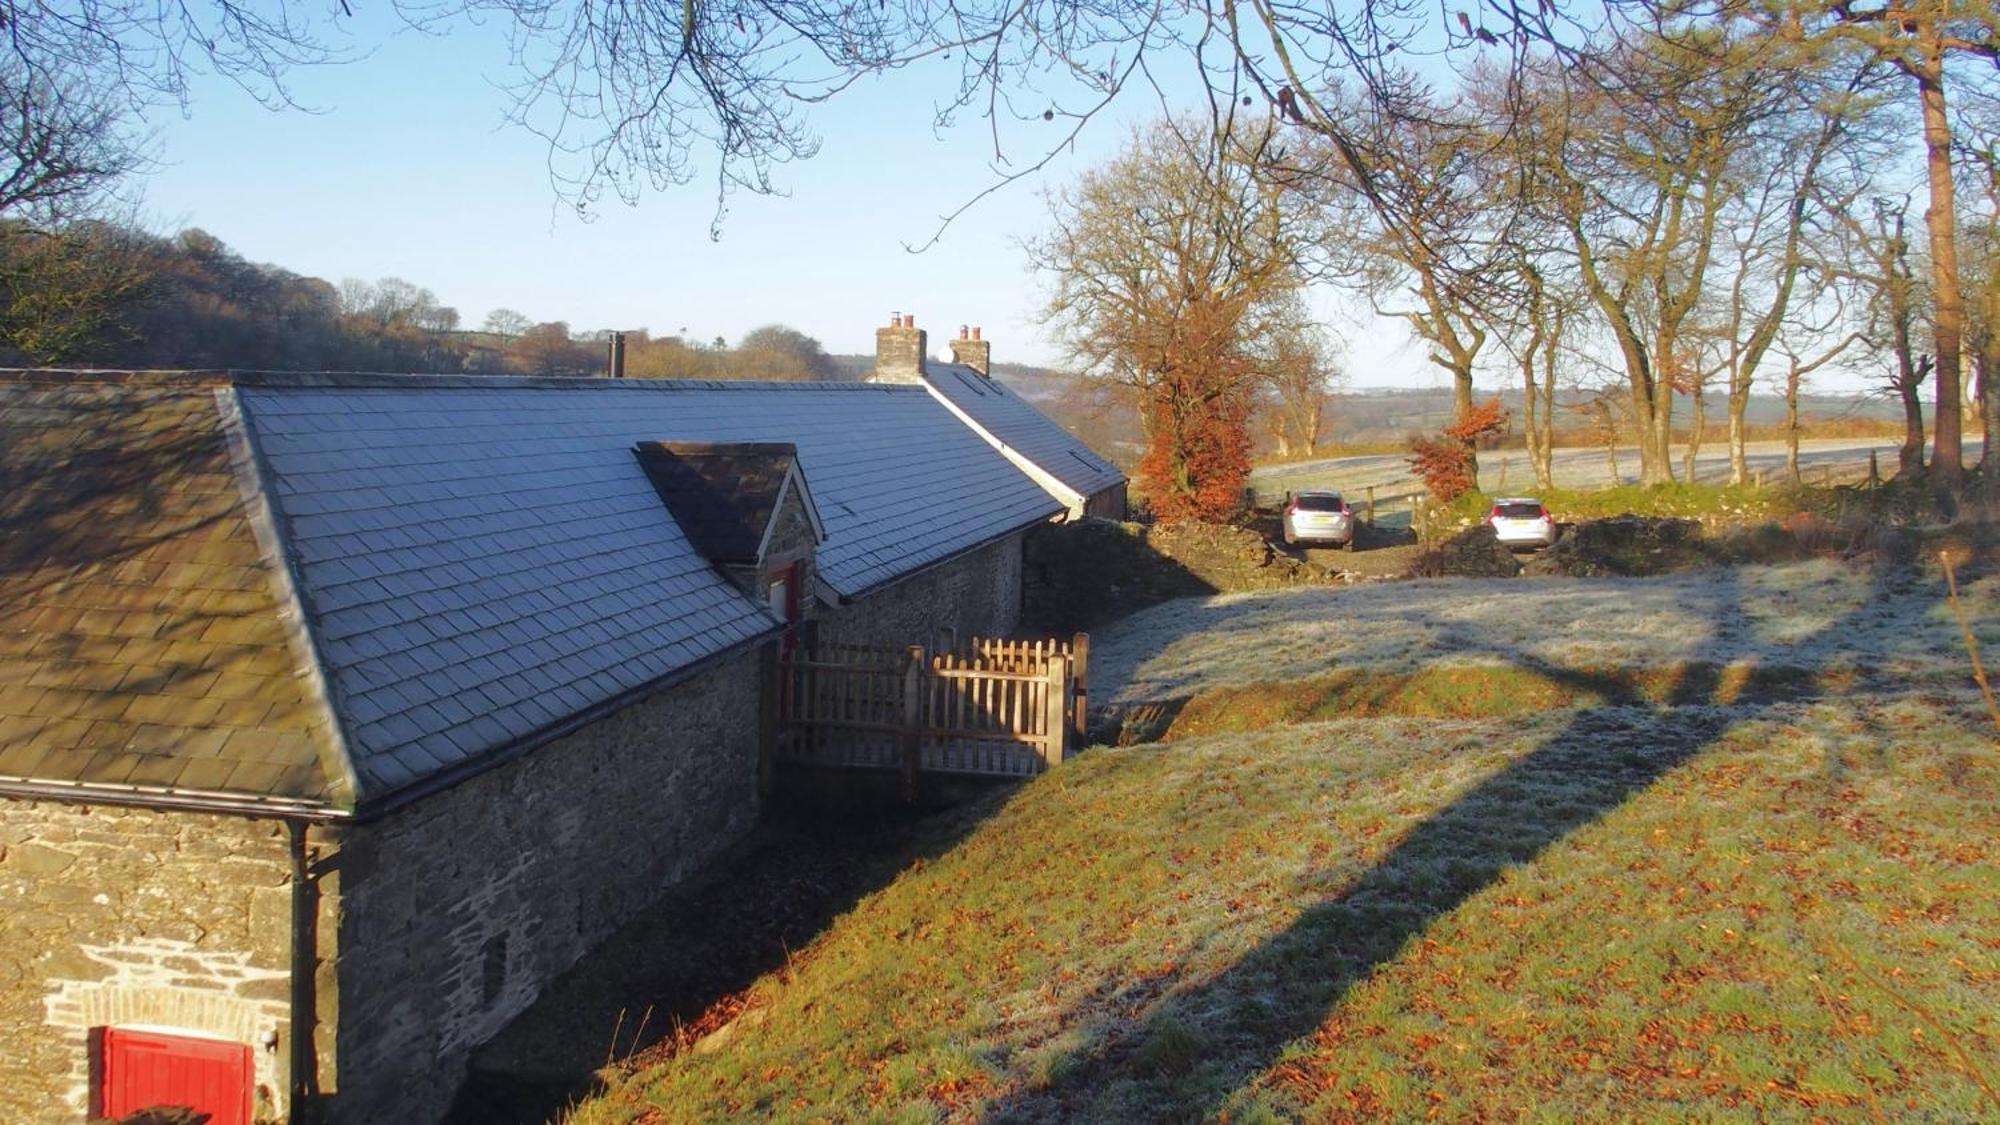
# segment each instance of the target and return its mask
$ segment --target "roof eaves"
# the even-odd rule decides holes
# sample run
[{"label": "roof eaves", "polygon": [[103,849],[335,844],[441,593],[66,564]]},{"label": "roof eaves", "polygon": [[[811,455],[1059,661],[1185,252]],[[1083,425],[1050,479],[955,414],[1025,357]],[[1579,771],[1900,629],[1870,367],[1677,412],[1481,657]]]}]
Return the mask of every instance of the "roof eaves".
[{"label": "roof eaves", "polygon": [[516,760],[541,747],[657,693],[673,687],[719,663],[765,643],[782,632],[783,628],[766,610],[767,628],[649,681],[567,715],[551,723],[410,783],[368,798],[351,811],[356,820],[371,820]]},{"label": "roof eaves", "polygon": [[168,809],[267,818],[327,821],[348,818],[348,810],[312,800],[228,792],[43,779],[0,775],[0,798],[53,801],[63,803]]}]

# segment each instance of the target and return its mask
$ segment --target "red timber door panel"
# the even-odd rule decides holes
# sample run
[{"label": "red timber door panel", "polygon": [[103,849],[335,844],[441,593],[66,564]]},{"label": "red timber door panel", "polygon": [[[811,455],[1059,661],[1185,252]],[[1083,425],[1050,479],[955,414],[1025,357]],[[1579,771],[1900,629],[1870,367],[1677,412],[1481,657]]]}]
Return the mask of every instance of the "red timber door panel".
[{"label": "red timber door panel", "polygon": [[250,1125],[253,1084],[252,1052],[248,1045],[226,1041],[108,1027],[101,1032],[100,1051],[101,1066],[96,1115],[115,1119],[152,1106],[188,1107],[210,1116],[207,1125]]}]

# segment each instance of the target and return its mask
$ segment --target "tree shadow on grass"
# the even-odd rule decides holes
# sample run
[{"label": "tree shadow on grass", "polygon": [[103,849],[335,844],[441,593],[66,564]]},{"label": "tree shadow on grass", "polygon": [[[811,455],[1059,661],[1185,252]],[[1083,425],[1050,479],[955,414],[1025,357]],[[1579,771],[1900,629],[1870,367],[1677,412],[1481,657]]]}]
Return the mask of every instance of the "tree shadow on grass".
[{"label": "tree shadow on grass", "polygon": [[[1212,1117],[1242,1084],[1273,1066],[1287,1045],[1319,1028],[1353,987],[1514,866],[1529,863],[1574,833],[1608,815],[1779,699],[1794,702],[1823,694],[1816,678],[1787,678],[1782,693],[1749,695],[1730,708],[1715,707],[1725,662],[1692,660],[1660,704],[1642,702],[1617,677],[1570,670],[1519,653],[1514,663],[1611,702],[1579,710],[1538,747],[1487,777],[1412,829],[1369,871],[1212,979],[1109,1013],[1077,1013],[1091,1049],[1058,1065],[1043,1088],[1017,1091],[986,1107],[994,1119],[1098,1119],[1133,1115],[1191,1120]],[[1850,613],[1798,644],[1761,647],[1764,661],[1812,671],[1834,656]],[[1743,608],[1735,571],[1718,571],[1726,607]],[[1877,567],[1870,584],[1879,592],[1892,581],[1889,567]],[[1717,622],[1723,636],[1740,629],[1740,612]]]}]

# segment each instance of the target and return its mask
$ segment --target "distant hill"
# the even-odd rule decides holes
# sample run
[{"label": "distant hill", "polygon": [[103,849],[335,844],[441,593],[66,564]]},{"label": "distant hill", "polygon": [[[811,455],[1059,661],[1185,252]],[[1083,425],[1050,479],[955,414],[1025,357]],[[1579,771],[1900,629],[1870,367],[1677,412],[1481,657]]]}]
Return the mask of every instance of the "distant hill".
[{"label": "distant hill", "polygon": [[[995,363],[993,374],[1109,459],[1129,469],[1141,450],[1141,440],[1136,416],[1104,387],[1059,370],[1019,363]],[[1415,434],[1434,433],[1452,418],[1452,394],[1448,388],[1377,387],[1350,388],[1327,397],[1325,443],[1334,446],[1395,444]],[[1803,422],[1820,425],[1851,420],[1896,423],[1901,417],[1899,405],[1880,395],[1803,395],[1799,406]],[[1784,419],[1783,399],[1773,395],[1752,395],[1745,419],[1751,427],[1776,425]],[[1481,388],[1476,394],[1481,400],[1498,395],[1518,426],[1523,412],[1520,390]],[[860,379],[873,370],[873,355],[837,355],[830,358],[847,374]],[[1726,398],[1713,391],[1708,402],[1708,420],[1713,426],[1726,423]],[[1582,413],[1563,409],[1555,422],[1559,429],[1582,429],[1590,424]],[[1574,406],[1588,402],[1586,396],[1567,392],[1559,396],[1559,405]],[[1690,415],[1687,401],[1676,403],[1676,421],[1684,425]]]}]

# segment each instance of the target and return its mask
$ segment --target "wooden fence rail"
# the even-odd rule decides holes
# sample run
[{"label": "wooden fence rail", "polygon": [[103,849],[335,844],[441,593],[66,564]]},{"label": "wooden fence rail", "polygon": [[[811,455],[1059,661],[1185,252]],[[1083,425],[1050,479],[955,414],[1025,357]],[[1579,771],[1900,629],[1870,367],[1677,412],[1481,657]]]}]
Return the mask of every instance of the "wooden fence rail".
[{"label": "wooden fence rail", "polygon": [[1076,735],[1084,730],[1087,683],[1088,636],[1079,633],[1070,641],[1019,641],[977,638],[933,654],[918,646],[901,649],[807,639],[778,662],[779,752],[783,760],[839,767],[900,769],[911,784],[921,771],[1028,777],[1061,762]]}]

